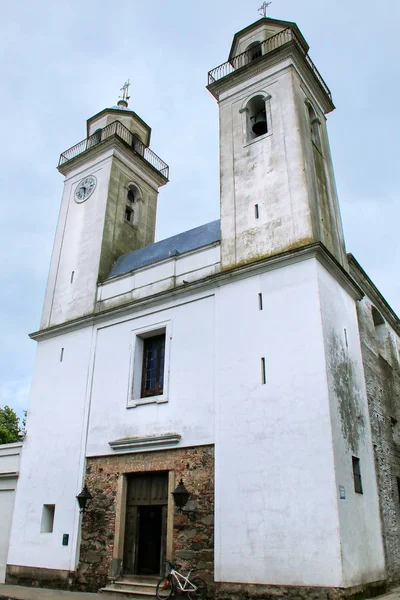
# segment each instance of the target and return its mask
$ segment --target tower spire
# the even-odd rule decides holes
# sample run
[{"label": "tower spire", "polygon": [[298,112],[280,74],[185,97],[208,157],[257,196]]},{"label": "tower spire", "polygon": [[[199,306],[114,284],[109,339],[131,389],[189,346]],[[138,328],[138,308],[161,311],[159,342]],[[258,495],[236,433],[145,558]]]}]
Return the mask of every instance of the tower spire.
[{"label": "tower spire", "polygon": [[119,96],[119,101],[118,99],[117,105],[120,106],[127,108],[128,106],[128,101],[131,97],[128,95],[130,84],[131,86],[129,78],[120,89],[121,93],[122,91],[122,96]]}]

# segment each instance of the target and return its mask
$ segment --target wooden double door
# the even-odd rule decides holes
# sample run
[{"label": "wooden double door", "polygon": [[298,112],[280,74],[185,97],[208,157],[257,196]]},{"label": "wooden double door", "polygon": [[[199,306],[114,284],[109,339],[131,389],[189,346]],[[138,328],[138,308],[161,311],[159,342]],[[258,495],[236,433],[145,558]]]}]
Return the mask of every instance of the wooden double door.
[{"label": "wooden double door", "polygon": [[168,473],[150,473],[129,476],[128,480],[123,567],[124,574],[129,575],[137,574],[144,575],[153,575],[162,573],[165,559],[166,547],[167,521],[168,487]]}]

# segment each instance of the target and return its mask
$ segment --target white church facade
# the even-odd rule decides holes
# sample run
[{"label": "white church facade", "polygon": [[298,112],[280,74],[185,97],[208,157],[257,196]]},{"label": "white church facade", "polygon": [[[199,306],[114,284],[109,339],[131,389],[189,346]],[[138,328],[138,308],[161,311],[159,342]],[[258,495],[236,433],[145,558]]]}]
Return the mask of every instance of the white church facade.
[{"label": "white church facade", "polygon": [[[167,559],[195,569],[209,583],[210,595],[219,599],[266,598],[295,588],[300,596],[371,593],[400,578],[400,433],[396,427],[400,416],[399,320],[354,258],[346,253],[325,118],[334,109],[331,94],[308,54],[308,44],[295,24],[264,17],[235,35],[228,62],[209,72],[208,89],[218,101],[220,120],[221,219],[154,244],[158,190],[168,182],[168,166],[150,150],[150,127],[122,101],[87,120],[87,138],[61,155],[59,166],[65,182],[40,330],[32,335],[38,346],[7,561],[6,580],[11,583],[31,583],[75,589],[149,592]],[[175,506],[172,494],[181,479],[191,497],[181,513]],[[81,514],[76,497],[86,485],[92,497]]]}]

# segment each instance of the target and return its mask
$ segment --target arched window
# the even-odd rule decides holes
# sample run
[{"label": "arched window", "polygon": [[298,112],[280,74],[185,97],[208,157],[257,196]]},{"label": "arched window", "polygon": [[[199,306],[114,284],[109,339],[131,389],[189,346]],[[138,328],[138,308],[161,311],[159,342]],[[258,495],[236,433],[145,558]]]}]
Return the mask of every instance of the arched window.
[{"label": "arched window", "polygon": [[246,51],[249,61],[253,61],[261,57],[262,55],[262,49],[261,42],[257,41],[252,43],[247,47]]},{"label": "arched window", "polygon": [[310,129],[310,134],[311,140],[318,149],[318,150],[322,151],[321,139],[320,130],[320,121],[317,116],[315,111],[311,105],[307,103],[309,115]]},{"label": "arched window", "polygon": [[135,219],[137,216],[138,208],[137,204],[141,196],[139,188],[135,184],[129,183],[127,190],[125,210],[124,220],[131,224],[135,224]]},{"label": "arched window", "polygon": [[254,139],[268,132],[268,128],[266,108],[265,97],[261,95],[257,95],[249,100],[246,107],[247,111],[247,136],[248,140]]}]

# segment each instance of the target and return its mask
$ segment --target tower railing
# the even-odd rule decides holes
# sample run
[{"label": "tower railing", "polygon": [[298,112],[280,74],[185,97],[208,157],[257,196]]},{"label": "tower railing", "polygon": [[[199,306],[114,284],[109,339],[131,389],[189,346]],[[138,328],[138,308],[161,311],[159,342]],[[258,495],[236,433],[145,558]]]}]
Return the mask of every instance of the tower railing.
[{"label": "tower railing", "polygon": [[309,55],[307,53],[303,45],[293,29],[287,28],[257,45],[234,57],[232,59],[212,69],[208,74],[208,86],[248,65],[260,60],[272,51],[288,43],[293,41],[303,55],[306,62],[316,78],[319,84],[332,102],[332,95],[329,89]]},{"label": "tower railing", "polygon": [[136,136],[119,121],[115,121],[103,128],[98,130],[90,136],[67,150],[60,155],[59,166],[63,165],[73,159],[108,139],[115,135],[132,149],[134,153],[139,154],[142,158],[167,179],[169,178],[169,166],[147,146],[140,141]]}]

